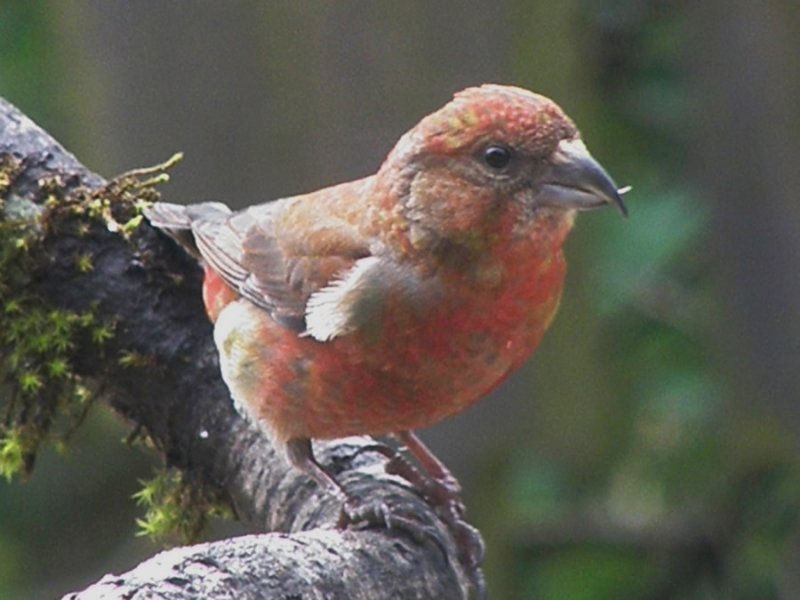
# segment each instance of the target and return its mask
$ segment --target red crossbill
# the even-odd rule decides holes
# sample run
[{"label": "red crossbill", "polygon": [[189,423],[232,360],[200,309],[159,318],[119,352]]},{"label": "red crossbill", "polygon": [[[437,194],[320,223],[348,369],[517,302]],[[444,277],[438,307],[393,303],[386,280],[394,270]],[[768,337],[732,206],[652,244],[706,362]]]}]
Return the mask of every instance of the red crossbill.
[{"label": "red crossbill", "polygon": [[552,100],[522,89],[493,84],[460,91],[449,104],[423,119],[400,139],[375,175],[313,192],[253,206],[235,213],[219,202],[185,206],[159,203],[146,212],[152,224],[169,232],[201,260],[205,268],[204,301],[211,319],[223,377],[239,409],[263,427],[274,444],[286,449],[291,462],[327,487],[341,488],[314,459],[310,440],[336,438],[357,434],[398,434],[438,478],[447,474],[409,432],[431,425],[474,404],[501,383],[532,354],[556,313],[566,272],[562,246],[578,211],[611,204],[626,212],[615,183],[588,152],[574,124]]}]

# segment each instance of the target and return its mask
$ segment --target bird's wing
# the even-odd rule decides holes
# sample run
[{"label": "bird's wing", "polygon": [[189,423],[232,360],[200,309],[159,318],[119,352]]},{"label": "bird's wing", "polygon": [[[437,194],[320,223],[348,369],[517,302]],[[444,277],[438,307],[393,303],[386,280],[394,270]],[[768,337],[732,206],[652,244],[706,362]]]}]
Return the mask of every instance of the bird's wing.
[{"label": "bird's wing", "polygon": [[315,213],[312,219],[307,219],[308,207],[300,205],[294,198],[256,206],[220,218],[196,220],[192,227],[198,250],[209,266],[220,275],[225,282],[244,297],[265,310],[278,322],[298,332],[305,332],[308,298],[351,269],[358,261],[370,255],[369,243],[352,225],[337,216]]}]

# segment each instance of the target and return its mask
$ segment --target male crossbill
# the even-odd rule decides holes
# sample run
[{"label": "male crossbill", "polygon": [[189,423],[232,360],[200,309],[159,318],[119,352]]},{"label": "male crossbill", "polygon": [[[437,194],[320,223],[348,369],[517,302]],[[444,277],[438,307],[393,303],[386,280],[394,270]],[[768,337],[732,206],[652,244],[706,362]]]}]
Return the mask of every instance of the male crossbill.
[{"label": "male crossbill", "polygon": [[409,432],[464,410],[494,389],[532,354],[557,311],[565,273],[562,245],[579,211],[611,204],[626,212],[615,183],[588,152],[574,124],[552,100],[522,89],[493,84],[460,91],[449,104],[423,119],[400,139],[375,175],[310,193],[260,204],[235,213],[219,202],[185,206],[159,203],[146,213],[152,224],[171,233],[202,261],[205,269],[204,302],[211,319],[223,377],[238,408],[261,425],[275,444],[286,449],[291,462],[328,488],[342,489],[314,459],[310,441],[359,434],[400,434],[430,470],[439,468]]}]

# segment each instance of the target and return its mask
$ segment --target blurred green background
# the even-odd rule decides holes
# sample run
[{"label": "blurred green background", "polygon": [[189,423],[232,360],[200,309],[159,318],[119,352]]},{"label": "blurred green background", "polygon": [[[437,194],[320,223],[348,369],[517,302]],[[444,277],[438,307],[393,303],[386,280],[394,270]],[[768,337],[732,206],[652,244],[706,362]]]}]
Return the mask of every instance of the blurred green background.
[{"label": "blurred green background", "polygon": [[[591,150],[622,185],[632,185],[627,222],[610,210],[583,216],[567,247],[570,271],[561,312],[533,361],[489,400],[423,435],[464,482],[471,517],[488,539],[487,575],[491,597],[534,599],[800,599],[798,432],[800,427],[800,14],[797,1],[529,0],[410,2],[182,2],[90,0],[35,2],[5,0],[0,5],[0,93],[47,129],[89,166],[104,176],[162,161],[180,149],[187,155],[163,193],[173,202],[219,199],[239,207],[373,173],[400,134],[463,87],[484,82],[514,83],[551,96],[577,121]],[[43,451],[29,481],[0,482],[0,598],[48,599],[86,585],[106,572],[126,570],[158,548],[135,534],[136,507],[130,497],[159,461],[154,455],[119,443],[130,428],[98,405],[65,454]],[[239,530],[223,524],[212,537]]]}]

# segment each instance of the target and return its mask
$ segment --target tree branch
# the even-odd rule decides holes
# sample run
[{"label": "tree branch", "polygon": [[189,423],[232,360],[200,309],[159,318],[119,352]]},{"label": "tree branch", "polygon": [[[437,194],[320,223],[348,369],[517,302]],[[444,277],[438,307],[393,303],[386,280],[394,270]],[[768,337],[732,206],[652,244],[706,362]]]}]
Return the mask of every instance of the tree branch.
[{"label": "tree branch", "polygon": [[151,558],[121,577],[109,575],[83,591],[66,596],[65,600],[100,598],[209,598],[261,599],[266,598],[337,598],[360,599],[391,598],[461,598],[460,583],[444,557],[408,545],[404,539],[377,532],[350,534],[318,529],[289,535],[272,534],[242,537],[168,551]]},{"label": "tree branch", "polygon": [[[0,223],[7,220],[10,201],[36,203],[40,230],[37,243],[29,252],[34,266],[25,291],[55,309],[82,314],[89,312],[98,320],[114,324],[113,335],[101,345],[80,339],[69,353],[76,375],[98,383],[112,408],[130,420],[153,441],[169,466],[179,468],[194,484],[217,492],[232,504],[239,518],[263,530],[293,533],[249,536],[163,552],[122,576],[106,576],[95,585],[69,598],[137,596],[182,597],[235,597],[374,598],[462,598],[472,586],[480,588],[480,571],[469,572],[460,564],[451,532],[428,504],[404,481],[384,473],[384,456],[368,450],[373,441],[367,438],[352,438],[318,446],[316,453],[355,497],[385,502],[413,518],[427,533],[420,537],[401,529],[335,530],[340,502],[326,495],[279,456],[259,430],[236,414],[219,374],[216,353],[201,300],[199,267],[172,242],[144,222],[128,232],[121,231],[113,219],[130,188],[123,178],[107,182],[87,169],[13,106],[0,99],[0,155],[12,155],[19,163],[0,201]],[[87,216],[86,207],[99,200],[111,211],[100,218]],[[140,356],[139,367],[120,359],[125,356]],[[80,269],[75,256],[89,257]],[[54,187],[61,201],[53,204]]]}]

